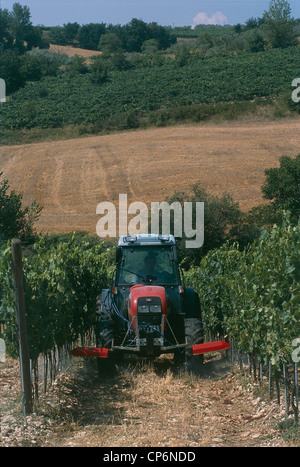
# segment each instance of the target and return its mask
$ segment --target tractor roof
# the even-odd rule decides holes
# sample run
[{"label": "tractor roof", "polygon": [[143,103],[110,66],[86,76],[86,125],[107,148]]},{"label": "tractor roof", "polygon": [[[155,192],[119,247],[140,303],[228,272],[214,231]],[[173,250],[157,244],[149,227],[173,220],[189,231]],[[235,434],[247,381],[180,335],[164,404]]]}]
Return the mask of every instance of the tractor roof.
[{"label": "tractor roof", "polygon": [[145,246],[149,245],[153,246],[168,245],[175,245],[175,239],[173,235],[166,235],[146,234],[138,234],[140,235],[129,236],[131,235],[125,236],[121,236],[118,243],[118,246]]}]

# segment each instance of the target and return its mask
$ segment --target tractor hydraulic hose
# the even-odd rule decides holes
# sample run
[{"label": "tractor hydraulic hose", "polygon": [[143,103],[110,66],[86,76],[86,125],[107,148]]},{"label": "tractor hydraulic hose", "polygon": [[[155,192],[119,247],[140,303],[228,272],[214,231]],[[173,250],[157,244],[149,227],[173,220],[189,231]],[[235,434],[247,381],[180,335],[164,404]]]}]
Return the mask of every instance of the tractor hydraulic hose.
[{"label": "tractor hydraulic hose", "polygon": [[[122,315],[117,306],[112,296],[112,292],[111,289],[109,289],[105,297],[103,304],[107,312],[113,310],[117,316],[123,320],[127,324],[129,332],[132,333],[130,322]],[[109,303],[107,308],[106,304],[106,300],[107,302],[110,296],[110,306]]]},{"label": "tractor hydraulic hose", "polygon": [[[104,299],[103,305],[104,305],[105,310],[109,312],[109,311],[113,310],[116,315],[123,320],[127,324],[129,333],[131,334],[135,334],[135,331],[132,331],[130,322],[122,315],[117,306],[112,296],[112,292],[111,289],[109,289]],[[184,350],[183,351],[173,343],[172,343],[156,328],[145,322],[142,322],[139,326],[139,328],[143,327],[147,327],[157,332],[164,340],[167,343],[171,346],[177,349],[181,352],[182,352],[183,354]],[[135,338],[127,345],[129,346],[134,342]],[[110,297],[110,304],[106,302],[108,302],[108,301]]]}]

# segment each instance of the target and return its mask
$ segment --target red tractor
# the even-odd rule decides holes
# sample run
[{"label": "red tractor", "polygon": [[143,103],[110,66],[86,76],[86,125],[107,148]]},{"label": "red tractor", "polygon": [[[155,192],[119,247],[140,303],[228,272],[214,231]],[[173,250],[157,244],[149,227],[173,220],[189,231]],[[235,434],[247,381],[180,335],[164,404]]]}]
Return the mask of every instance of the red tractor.
[{"label": "red tractor", "polygon": [[103,290],[97,301],[96,338],[96,348],[77,348],[72,351],[73,355],[82,355],[100,357],[99,364],[104,363],[102,359],[113,362],[122,354],[133,354],[141,356],[154,358],[164,353],[173,353],[176,361],[188,364],[198,355],[208,352],[227,349],[230,345],[222,341],[211,343],[204,343],[203,330],[199,296],[193,289],[185,286],[183,274],[178,265],[175,238],[171,235],[139,235],[120,237],[116,251],[116,267],[111,288]]}]

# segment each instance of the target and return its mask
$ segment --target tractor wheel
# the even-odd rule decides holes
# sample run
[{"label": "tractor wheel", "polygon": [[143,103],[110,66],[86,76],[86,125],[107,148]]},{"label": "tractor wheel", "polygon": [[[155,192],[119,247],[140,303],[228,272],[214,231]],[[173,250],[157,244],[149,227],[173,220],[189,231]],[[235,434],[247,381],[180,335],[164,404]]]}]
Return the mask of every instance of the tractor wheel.
[{"label": "tractor wheel", "polygon": [[[198,318],[188,318],[184,320],[185,328],[185,338],[188,345],[190,346],[202,343],[204,341],[202,320]],[[187,369],[193,369],[200,364],[203,363],[203,355],[194,356],[191,348],[185,350],[185,365]]]},{"label": "tractor wheel", "polygon": [[[114,329],[112,317],[112,313],[104,308],[101,296],[97,297],[96,308],[97,317],[96,326],[96,346],[100,348],[111,348],[114,335],[113,329]],[[111,356],[107,359],[97,358],[97,368],[99,376],[105,376],[105,374],[110,373],[114,367],[114,361]]]}]

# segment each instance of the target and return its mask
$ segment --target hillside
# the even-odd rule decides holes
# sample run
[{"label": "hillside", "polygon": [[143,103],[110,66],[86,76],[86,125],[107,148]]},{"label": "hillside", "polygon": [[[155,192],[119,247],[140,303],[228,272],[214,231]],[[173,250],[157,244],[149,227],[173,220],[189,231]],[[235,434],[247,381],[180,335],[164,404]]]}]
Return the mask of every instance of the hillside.
[{"label": "hillside", "polygon": [[142,130],[62,141],[58,141],[16,146],[2,146],[0,156],[0,167],[13,189],[24,194],[24,203],[29,203],[35,198],[44,208],[37,228],[45,232],[66,232],[74,229],[88,231],[94,233],[97,221],[96,210],[97,204],[103,201],[118,202],[119,193],[128,194],[128,200],[145,202],[162,201],[176,190],[187,190],[194,183],[198,182],[210,192],[219,195],[227,190],[245,211],[262,202],[261,187],[264,181],[264,169],[277,166],[279,158],[283,155],[293,156],[299,153],[300,142],[299,125],[299,118],[272,122],[250,122],[197,125],[185,125],[166,128]]},{"label": "hillside", "polygon": [[[102,130],[124,130],[150,125],[162,126],[173,121],[179,123],[188,118],[193,122],[203,121],[217,112],[221,113],[232,103],[243,103],[265,98],[272,99],[279,98],[282,94],[290,92],[292,82],[300,73],[299,61],[300,47],[291,47],[287,49],[276,49],[259,53],[243,53],[239,55],[228,54],[223,56],[202,57],[195,54],[173,60],[164,58],[160,64],[151,63],[152,58],[145,56],[140,64],[141,57],[133,59],[131,63],[121,61],[116,64],[106,60],[102,61],[89,70],[78,68],[60,73],[56,76],[47,76],[38,81],[28,82],[24,88],[18,90],[1,109],[0,129],[5,130],[13,130],[35,128],[50,129],[82,124],[82,130],[96,133]],[[129,69],[113,70],[109,67],[130,67]],[[290,93],[286,100],[290,103]],[[222,103],[223,109],[218,108]]]}]

